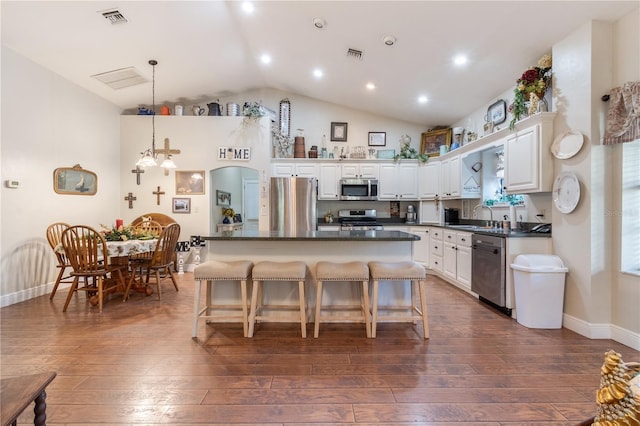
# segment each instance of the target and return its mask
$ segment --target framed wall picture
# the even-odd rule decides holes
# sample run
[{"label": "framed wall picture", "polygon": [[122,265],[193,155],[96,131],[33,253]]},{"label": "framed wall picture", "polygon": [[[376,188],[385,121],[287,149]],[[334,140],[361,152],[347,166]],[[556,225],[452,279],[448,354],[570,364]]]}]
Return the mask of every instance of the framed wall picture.
[{"label": "framed wall picture", "polygon": [[290,136],[291,103],[287,98],[280,100],[279,109],[279,125],[280,133],[285,136]]},{"label": "framed wall picture", "polygon": [[331,141],[335,141],[346,142],[347,140],[347,135],[348,123],[344,122],[331,122]]},{"label": "framed wall picture", "polygon": [[72,195],[95,195],[97,191],[97,175],[93,172],[83,169],[78,163],[76,165],[70,168],[58,168],[54,170],[53,177],[53,181],[54,191],[59,194]]},{"label": "framed wall picture", "polygon": [[501,99],[489,106],[485,120],[486,122],[493,123],[494,126],[503,123],[505,120],[506,122],[507,114],[506,100]]},{"label": "framed wall picture", "polygon": [[451,127],[446,129],[435,130],[422,133],[421,138],[421,142],[420,153],[433,157],[439,156],[441,146],[447,146],[447,150],[451,143],[452,131]]},{"label": "framed wall picture", "polygon": [[227,207],[231,206],[231,194],[228,192],[223,191],[219,190],[216,190],[216,205]]},{"label": "framed wall picture", "polygon": [[187,214],[190,213],[191,207],[191,199],[189,198],[173,198],[172,201],[172,212],[175,213],[183,213]]},{"label": "framed wall picture", "polygon": [[368,135],[368,145],[371,146],[386,146],[386,132],[369,132]]},{"label": "framed wall picture", "polygon": [[176,190],[176,194],[180,195],[184,194],[193,195],[201,195],[205,194],[205,172],[202,170],[196,171],[191,170],[191,171],[175,171]]}]

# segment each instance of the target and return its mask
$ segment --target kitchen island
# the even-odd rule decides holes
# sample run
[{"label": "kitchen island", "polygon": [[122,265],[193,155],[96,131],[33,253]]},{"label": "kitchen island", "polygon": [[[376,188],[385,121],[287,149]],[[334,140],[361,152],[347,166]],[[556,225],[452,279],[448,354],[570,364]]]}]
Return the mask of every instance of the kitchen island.
[{"label": "kitchen island", "polygon": [[[406,261],[412,259],[413,242],[421,240],[419,236],[400,231],[313,231],[291,234],[274,231],[254,231],[243,230],[216,233],[208,236],[200,236],[206,243],[206,248],[201,253],[202,262],[209,260],[229,261],[234,260],[249,260],[255,263],[268,260],[277,262],[298,261],[305,262],[309,267],[305,289],[306,297],[311,310],[315,304],[315,268],[318,261],[344,262],[353,261]],[[352,286],[329,285],[325,288],[324,304],[356,304],[359,297]],[[403,291],[398,291],[400,287],[380,285],[380,303],[385,305],[402,301],[407,302],[409,293],[409,281]],[[270,288],[267,298],[271,303],[291,303],[290,299],[295,283],[284,283],[276,288]],[[238,288],[230,283],[222,283],[216,297],[219,302],[237,303],[240,299]]]}]

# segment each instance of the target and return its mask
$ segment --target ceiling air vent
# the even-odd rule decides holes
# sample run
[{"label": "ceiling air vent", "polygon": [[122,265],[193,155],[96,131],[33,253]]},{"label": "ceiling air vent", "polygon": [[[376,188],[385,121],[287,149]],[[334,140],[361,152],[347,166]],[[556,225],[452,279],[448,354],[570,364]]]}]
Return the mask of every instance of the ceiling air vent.
[{"label": "ceiling air vent", "polygon": [[128,67],[90,76],[116,90],[144,83],[148,81],[145,77],[138,73],[138,71],[133,67]]},{"label": "ceiling air vent", "polygon": [[104,11],[100,12],[104,18],[108,20],[112,25],[121,24],[128,22],[128,21],[120,11],[116,10],[107,10],[109,11]]},{"label": "ceiling air vent", "polygon": [[350,57],[355,59],[362,60],[363,53],[362,51],[350,48],[349,48],[347,52],[347,57]]}]

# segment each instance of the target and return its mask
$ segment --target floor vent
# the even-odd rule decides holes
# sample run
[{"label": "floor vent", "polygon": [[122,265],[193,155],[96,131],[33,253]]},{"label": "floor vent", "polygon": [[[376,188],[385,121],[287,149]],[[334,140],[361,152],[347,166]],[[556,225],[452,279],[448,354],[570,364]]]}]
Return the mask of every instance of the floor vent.
[{"label": "floor vent", "polygon": [[116,10],[111,10],[107,11],[98,12],[104,15],[102,16],[106,19],[113,25],[126,23],[128,21],[120,11]]},{"label": "floor vent", "polygon": [[347,52],[347,56],[355,59],[362,60],[363,53],[362,51],[350,48],[349,48]]},{"label": "floor vent", "polygon": [[145,77],[138,73],[138,71],[133,67],[127,67],[129,68],[124,68],[93,75],[90,77],[94,78],[115,90],[116,90],[144,83],[148,81]]}]

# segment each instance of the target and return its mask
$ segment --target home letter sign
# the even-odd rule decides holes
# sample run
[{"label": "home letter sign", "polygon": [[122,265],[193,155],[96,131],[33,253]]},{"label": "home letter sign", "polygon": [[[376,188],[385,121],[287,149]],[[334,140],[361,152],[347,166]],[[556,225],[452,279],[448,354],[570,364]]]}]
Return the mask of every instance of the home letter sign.
[{"label": "home letter sign", "polygon": [[218,147],[218,160],[242,160],[246,161],[250,160],[250,147]]}]

